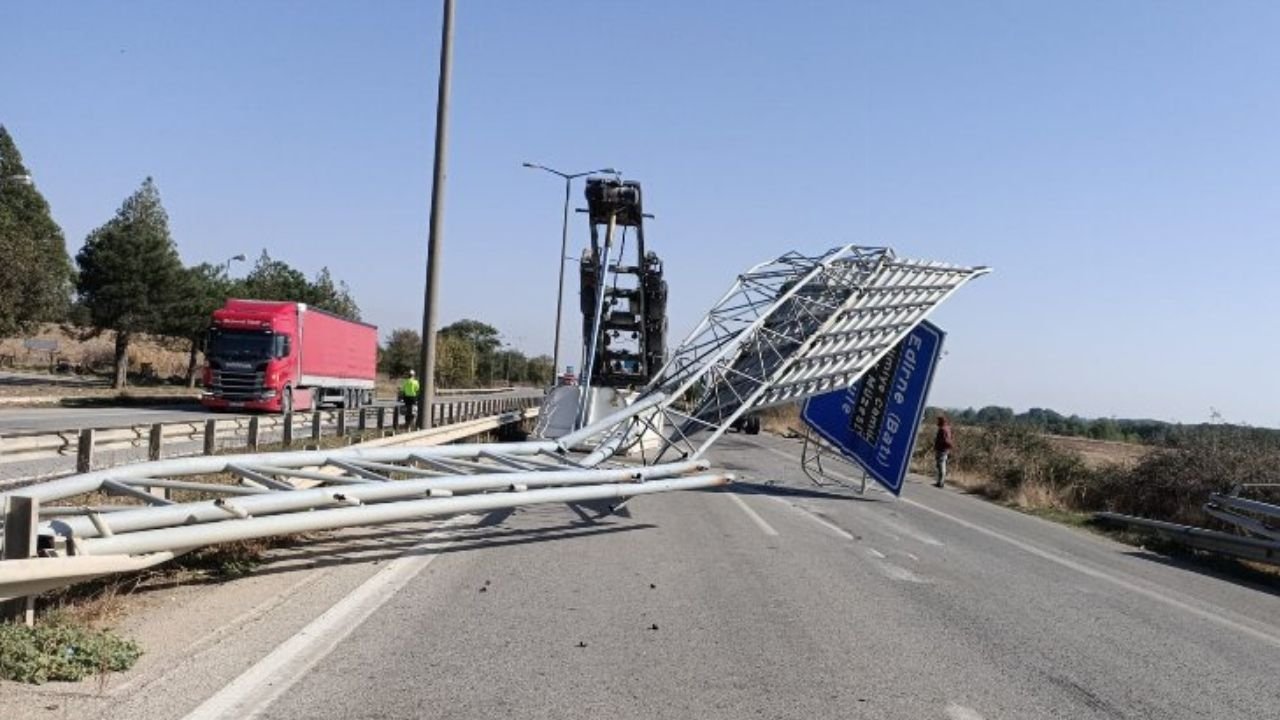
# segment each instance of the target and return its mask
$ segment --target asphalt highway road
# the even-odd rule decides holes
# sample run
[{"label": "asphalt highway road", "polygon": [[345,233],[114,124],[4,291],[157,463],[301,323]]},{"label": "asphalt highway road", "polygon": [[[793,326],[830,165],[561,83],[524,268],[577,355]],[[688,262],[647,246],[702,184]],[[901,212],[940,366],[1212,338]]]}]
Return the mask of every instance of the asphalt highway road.
[{"label": "asphalt highway road", "polygon": [[[236,413],[210,413],[197,403],[186,405],[169,405],[152,407],[63,407],[17,408],[0,409],[0,436],[21,432],[57,431],[89,427],[98,428],[124,427],[147,423],[201,421],[207,418],[236,418]],[[476,395],[445,395],[438,398],[439,403],[457,401],[540,395],[541,390],[530,388],[519,388],[511,392]],[[374,404],[394,404],[391,399],[383,399]]]},{"label": "asphalt highway road", "polygon": [[1050,718],[1279,718],[1280,605],[1274,591],[1212,576],[1128,546],[913,480],[902,499],[813,486],[797,472],[798,444],[774,437],[729,435],[718,446],[712,461],[739,472],[743,482],[730,491],[635,498],[618,516],[595,517],[599,508],[546,506],[490,518],[481,527],[421,546],[421,538],[403,540],[419,569],[374,588],[368,617],[313,630],[312,654],[253,664],[190,717],[340,718],[943,718],[951,720]]}]

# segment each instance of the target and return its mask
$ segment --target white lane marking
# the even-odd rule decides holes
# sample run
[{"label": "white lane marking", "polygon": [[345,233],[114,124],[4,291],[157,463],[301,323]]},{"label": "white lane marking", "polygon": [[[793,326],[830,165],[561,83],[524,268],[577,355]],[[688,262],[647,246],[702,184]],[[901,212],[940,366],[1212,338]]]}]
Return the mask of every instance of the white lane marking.
[{"label": "white lane marking", "polygon": [[867,553],[873,557],[877,559],[884,560],[887,556],[883,553],[873,548],[867,548]]},{"label": "white lane marking", "polygon": [[[250,718],[260,714],[326,656],[343,640],[433,561],[438,554],[416,554],[420,550],[439,542],[439,536],[416,545],[404,554],[389,562],[379,571],[187,715],[185,720],[219,720],[223,718]],[[475,516],[455,516],[441,525],[444,527],[474,521]]]},{"label": "white lane marking", "polygon": [[776,501],[781,503],[800,513],[805,517],[820,525],[829,531],[846,540],[854,540],[855,536],[812,512],[796,504],[776,496],[768,496]]},{"label": "white lane marking", "polygon": [[884,516],[882,514],[876,513],[875,519],[890,528],[902,534],[923,544],[938,547],[942,547],[944,543],[925,533],[916,530],[907,524]]},{"label": "white lane marking", "polygon": [[779,533],[751,508],[737,495],[733,493],[727,493],[730,498],[740,507],[747,516],[751,518],[760,529],[768,536],[777,536]]},{"label": "white lane marking", "polygon": [[929,580],[915,573],[908,569],[886,561],[882,561],[876,564],[879,570],[892,579],[907,582],[922,584],[928,584]]},{"label": "white lane marking", "polygon": [[1109,582],[1128,591],[1139,594],[1147,598],[1180,610],[1212,623],[1234,630],[1274,646],[1280,647],[1280,636],[1250,626],[1224,616],[1225,610],[1219,609],[1215,612],[1208,611],[1173,598],[1158,591],[1146,588],[1101,570],[1093,568],[1022,541],[904,497],[903,501],[923,510],[952,521],[962,526],[1006,543],[1041,558],[1091,577]]},{"label": "white lane marking", "polygon": [[949,703],[945,710],[947,717],[951,720],[984,720],[983,716],[973,709],[962,706],[955,703]]}]

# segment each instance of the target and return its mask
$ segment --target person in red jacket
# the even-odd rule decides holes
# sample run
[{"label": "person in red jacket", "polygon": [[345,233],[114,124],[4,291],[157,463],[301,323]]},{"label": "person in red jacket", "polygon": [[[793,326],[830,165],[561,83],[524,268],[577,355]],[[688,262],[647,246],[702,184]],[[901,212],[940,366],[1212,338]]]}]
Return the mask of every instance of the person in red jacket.
[{"label": "person in red jacket", "polygon": [[940,415],[937,418],[937,430],[934,441],[934,448],[937,474],[935,486],[940,488],[944,486],[947,469],[949,454],[954,448],[954,439],[952,429],[946,416]]}]

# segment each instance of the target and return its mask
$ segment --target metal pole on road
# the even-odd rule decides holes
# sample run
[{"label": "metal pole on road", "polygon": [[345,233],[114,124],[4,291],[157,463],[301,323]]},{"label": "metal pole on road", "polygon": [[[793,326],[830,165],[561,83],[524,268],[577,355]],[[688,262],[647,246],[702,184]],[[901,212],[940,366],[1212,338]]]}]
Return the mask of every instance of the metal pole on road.
[{"label": "metal pole on road", "polygon": [[447,123],[451,78],[454,7],[454,0],[443,0],[443,16],[439,68],[432,193],[424,301],[422,334],[423,348],[420,366],[422,388],[418,398],[417,426],[425,430],[433,425],[430,413],[436,394],[434,370],[437,347],[436,329],[438,310],[438,288],[440,272],[447,138]]},{"label": "metal pole on road", "polygon": [[553,359],[553,370],[552,381],[553,385],[560,372],[559,355],[561,340],[561,328],[564,287],[565,263],[567,259],[567,249],[568,227],[572,179],[598,173],[620,175],[620,171],[610,168],[574,173],[565,173],[549,167],[534,163],[524,162],[523,167],[545,171],[561,177],[565,182],[562,228],[562,239],[559,257],[558,280],[558,291],[556,308]]}]

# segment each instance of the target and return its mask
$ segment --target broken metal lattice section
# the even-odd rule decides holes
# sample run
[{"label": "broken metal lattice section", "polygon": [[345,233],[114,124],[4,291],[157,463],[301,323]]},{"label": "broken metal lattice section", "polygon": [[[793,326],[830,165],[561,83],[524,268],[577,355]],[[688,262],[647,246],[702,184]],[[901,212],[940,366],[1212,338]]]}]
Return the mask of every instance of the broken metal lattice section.
[{"label": "broken metal lattice section", "polygon": [[657,461],[670,452],[697,458],[742,415],[752,410],[793,402],[851,385],[954,292],[990,269],[899,259],[889,248],[846,245],[813,257],[792,252],[756,266],[742,275],[676,350],[642,397],[660,394],[664,399],[649,413],[634,412],[602,447],[624,447],[637,441],[645,430],[663,434],[662,446],[653,454]]}]

